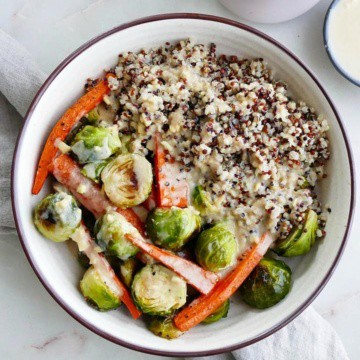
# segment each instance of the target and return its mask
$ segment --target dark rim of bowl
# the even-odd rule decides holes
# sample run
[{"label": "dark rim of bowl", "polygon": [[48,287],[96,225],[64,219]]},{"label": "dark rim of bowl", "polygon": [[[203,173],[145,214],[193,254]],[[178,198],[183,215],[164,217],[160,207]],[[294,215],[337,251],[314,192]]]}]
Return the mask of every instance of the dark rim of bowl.
[{"label": "dark rim of bowl", "polygon": [[352,83],[357,86],[360,87],[360,80],[358,81],[356,80],[347,73],[337,62],[335,58],[335,57],[330,49],[328,44],[329,40],[328,33],[328,29],[329,19],[331,12],[338,3],[341,0],[333,0],[330,5],[326,13],[323,26],[323,39],[325,48],[329,58],[331,62],[337,71],[344,77]]},{"label": "dark rim of bowl", "polygon": [[[69,314],[88,329],[108,340],[128,348],[138,351],[155,355],[172,356],[202,356],[218,354],[242,348],[255,343],[263,339],[277,331],[286,325],[299,315],[316,297],[325,286],[335,269],[343,252],[351,226],[355,201],[355,178],[353,160],[352,154],[345,130],[338,113],[330,98],[320,83],[312,72],[301,62],[299,58],[278,42],[267,35],[249,26],[229,19],[208,15],[192,13],[174,13],[172,14],[163,14],[142,18],[116,27],[92,39],[76,50],[65,59],[61,63],[51,74],[38,91],[28,110],[21,130],[17,140],[14,154],[11,178],[11,192],[13,213],[18,234],[24,251],[35,273],[43,285],[58,304]],[[324,278],[318,286],[305,302],[298,307],[295,311],[283,320],[266,331],[249,340],[230,346],[222,347],[209,351],[182,351],[178,352],[170,351],[162,351],[131,344],[110,335],[106,333],[84,320],[70,307],[56,296],[54,289],[51,285],[47,285],[44,279],[45,278],[35,262],[33,262],[28,252],[24,242],[25,234],[22,233],[21,227],[22,220],[18,214],[18,206],[20,205],[15,203],[15,188],[14,181],[17,164],[17,155],[18,149],[22,140],[22,136],[30,118],[42,96],[52,82],[63,69],[75,58],[81,53],[92,45],[108,36],[125,29],[146,23],[172,19],[194,19],[217,22],[236,27],[245,30],[262,38],[271,43],[284,52],[304,69],[317,85],[327,100],[335,115],[342,133],[346,146],[350,170],[351,180],[351,197],[350,206],[347,224],[344,235],[339,250],[335,259]]]}]

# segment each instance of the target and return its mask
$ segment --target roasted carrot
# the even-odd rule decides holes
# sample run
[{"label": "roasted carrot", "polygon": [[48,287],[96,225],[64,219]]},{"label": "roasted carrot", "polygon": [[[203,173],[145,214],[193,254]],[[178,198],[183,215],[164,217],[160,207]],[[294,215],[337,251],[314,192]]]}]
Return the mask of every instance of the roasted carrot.
[{"label": "roasted carrot", "polygon": [[173,321],[177,328],[182,331],[187,331],[201,322],[210,315],[222,304],[231,297],[249,275],[259,262],[269,248],[273,241],[272,236],[267,233],[265,233],[257,244],[244,254],[238,265],[226,276],[218,282],[211,292],[206,295],[202,295],[176,315]]},{"label": "roasted carrot", "polygon": [[[49,172],[49,166],[56,155],[58,151],[56,144],[57,139],[64,141],[66,137],[77,122],[85,115],[98,105],[103,99],[104,95],[108,94],[110,90],[105,79],[99,83],[79,99],[69,108],[56,124],[53,128],[46,142],[39,161],[32,190],[32,194],[38,194],[42,188]],[[112,76],[111,74],[107,76]]]},{"label": "roasted carrot", "polygon": [[119,280],[114,271],[102,253],[98,253],[96,249],[96,245],[93,239],[92,239],[88,230],[83,223],[79,227],[72,238],[78,245],[80,251],[84,252],[89,259],[91,264],[92,264],[99,274],[101,278],[101,275],[107,279],[103,279],[106,283],[111,282],[112,288],[117,290],[118,297],[125,305],[128,309],[134,319],[136,319],[141,316],[141,313],[134,304],[131,296],[125,285]]},{"label": "roasted carrot", "polygon": [[[91,180],[82,175],[79,167],[74,160],[67,155],[61,155],[54,159],[50,170],[58,181],[67,187],[68,190],[77,198],[80,203],[97,217],[105,213],[107,209],[112,208],[120,213],[133,225],[137,228],[142,236],[144,236],[144,229],[141,221],[132,209],[117,209],[105,196],[98,185]],[[218,278],[215,274],[204,270],[193,263],[164,250],[160,249],[153,245],[145,242],[145,238],[141,237],[139,247],[142,251],[171,269],[185,279],[188,283],[196,288],[202,293],[207,293],[212,289]]]},{"label": "roasted carrot", "polygon": [[168,251],[161,249],[139,237],[138,237],[129,234],[125,235],[126,239],[136,246],[142,251],[161,263],[176,273],[181,277],[189,284],[203,294],[209,293],[214,287],[218,280],[218,276],[211,272],[203,269],[191,261],[184,259]]},{"label": "roasted carrot", "polygon": [[49,169],[58,181],[66,187],[77,199],[83,206],[93,213],[96,218],[97,218],[104,214],[108,208],[112,208],[125,217],[131,224],[137,228],[142,235],[145,235],[144,226],[140,219],[132,209],[118,209],[108,200],[106,196],[101,190],[100,186],[82,174],[79,166],[72,158],[63,154],[54,159]]},{"label": "roasted carrot", "polygon": [[160,207],[169,207],[174,206],[183,207],[187,207],[188,203],[188,184],[179,170],[178,164],[173,159],[167,160],[166,157],[167,153],[160,142],[160,137],[158,134],[155,138],[155,156],[154,160],[155,170],[155,176],[157,188],[157,205]]}]

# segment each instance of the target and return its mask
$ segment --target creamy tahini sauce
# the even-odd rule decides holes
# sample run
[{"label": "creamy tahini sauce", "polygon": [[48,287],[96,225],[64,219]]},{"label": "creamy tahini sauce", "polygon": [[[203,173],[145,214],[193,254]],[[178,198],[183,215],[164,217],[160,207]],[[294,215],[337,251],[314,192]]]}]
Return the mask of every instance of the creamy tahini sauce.
[{"label": "creamy tahini sauce", "polygon": [[80,226],[71,237],[73,241],[77,243],[79,251],[84,252],[89,259],[91,265],[93,265],[95,269],[104,283],[110,288],[113,293],[117,294],[118,297],[122,297],[123,293],[122,290],[114,279],[116,275],[110,266],[107,261],[98,251],[97,246],[83,226]]},{"label": "creamy tahini sauce", "polygon": [[328,35],[328,48],[333,55],[335,62],[351,77],[359,81],[360,81],[360,62],[359,58],[360,54],[360,0],[339,0],[338,2],[330,12],[328,22],[327,37]]}]

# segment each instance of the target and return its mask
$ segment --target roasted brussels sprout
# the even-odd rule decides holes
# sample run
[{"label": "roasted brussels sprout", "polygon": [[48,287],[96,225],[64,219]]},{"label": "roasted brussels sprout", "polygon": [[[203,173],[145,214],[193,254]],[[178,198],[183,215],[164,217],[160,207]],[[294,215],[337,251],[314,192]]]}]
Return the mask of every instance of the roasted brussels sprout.
[{"label": "roasted brussels sprout", "polygon": [[96,308],[101,311],[105,311],[115,309],[121,305],[121,302],[119,298],[101,278],[98,272],[97,272],[92,265],[85,273],[80,283],[80,289],[87,302]]},{"label": "roasted brussels sprout", "polygon": [[316,240],[316,235],[318,227],[318,217],[315,211],[309,210],[306,216],[304,226],[300,227],[295,226],[290,233],[286,239],[281,241],[274,246],[273,251],[279,255],[285,257],[290,257],[302,255],[308,253],[314,244]]},{"label": "roasted brussels sprout", "polygon": [[101,173],[110,160],[106,159],[89,163],[85,164],[82,169],[81,172],[83,175],[89,178],[95,182],[98,183],[100,182]]},{"label": "roasted brussels sprout", "polygon": [[122,154],[126,154],[130,152],[130,147],[132,139],[131,135],[127,135],[121,134],[123,135],[120,135],[121,144],[122,144],[120,149],[120,153]]},{"label": "roasted brussels sprout", "polygon": [[222,319],[222,318],[226,318],[230,307],[230,300],[226,300],[213,314],[209,315],[206,319],[201,322],[205,324],[210,324],[218,321]]},{"label": "roasted brussels sprout", "polygon": [[106,166],[102,172],[101,177],[103,183],[103,187],[107,195],[113,203],[122,208],[132,207],[141,203],[146,200],[150,193],[152,188],[153,177],[151,164],[144,156],[128,153],[130,154],[120,155],[113,160]]},{"label": "roasted brussels sprout", "polygon": [[127,286],[130,288],[134,277],[136,272],[139,267],[139,261],[134,258],[129,258],[129,259],[123,262],[120,266],[120,276],[122,280],[125,284]]},{"label": "roasted brussels sprout", "polygon": [[185,304],[186,300],[187,288],[186,282],[170,270],[163,266],[158,264],[154,264],[152,265],[148,265],[141,269],[135,276],[132,285],[132,292],[133,298],[138,307],[145,313],[151,315],[165,316],[170,315]]},{"label": "roasted brussels sprout", "polygon": [[167,317],[165,318],[157,316],[149,316],[146,320],[147,326],[150,331],[157,336],[161,337],[162,338],[170,340],[175,339],[182,335],[184,333],[174,326],[174,325],[171,317]]},{"label": "roasted brussels sprout", "polygon": [[124,261],[133,256],[138,252],[138,248],[131,244],[125,237],[126,234],[133,233],[138,234],[138,232],[122,215],[114,211],[110,211],[97,220],[94,228],[94,232],[96,237],[96,241],[100,248],[105,251],[110,255],[114,255]]},{"label": "roasted brussels sprout", "polygon": [[106,159],[116,152],[120,148],[121,144],[118,134],[117,129],[113,127],[98,127],[90,125],[87,125],[76,134],[71,147],[73,152],[77,157],[80,163],[82,164]]},{"label": "roasted brussels sprout", "polygon": [[237,249],[237,243],[234,236],[225,223],[219,223],[214,226],[201,232],[196,242],[195,251],[196,258],[199,264],[204,268],[214,272],[222,270],[232,265],[235,261]]},{"label": "roasted brussels sprout", "polygon": [[194,188],[192,195],[193,206],[199,211],[202,216],[206,215],[215,211],[216,207],[212,204],[210,196],[203,188],[200,184]]},{"label": "roasted brussels sprout", "polygon": [[89,259],[85,253],[81,251],[79,251],[77,255],[77,258],[78,262],[82,268],[87,269],[90,267],[90,263]]},{"label": "roasted brussels sprout", "polygon": [[72,196],[63,192],[52,194],[47,196],[36,206],[34,214],[34,223],[38,230],[47,238],[53,241],[58,242],[67,241],[78,227],[81,221],[82,213],[75,200]]},{"label": "roasted brussels sprout", "polygon": [[88,121],[92,124],[94,124],[100,120],[100,113],[98,107],[96,107],[88,113],[87,116]]},{"label": "roasted brussels sprout", "polygon": [[255,308],[262,309],[270,307],[276,304],[284,298],[289,293],[291,285],[291,269],[282,261],[269,258],[263,258],[248,277],[240,288],[240,293],[243,300],[249,305]]},{"label": "roasted brussels sprout", "polygon": [[201,225],[201,218],[188,208],[183,209],[175,207],[170,208],[154,208],[149,214],[146,221],[146,229],[149,236],[154,243],[164,248],[175,251],[180,250],[193,236],[199,232]]}]

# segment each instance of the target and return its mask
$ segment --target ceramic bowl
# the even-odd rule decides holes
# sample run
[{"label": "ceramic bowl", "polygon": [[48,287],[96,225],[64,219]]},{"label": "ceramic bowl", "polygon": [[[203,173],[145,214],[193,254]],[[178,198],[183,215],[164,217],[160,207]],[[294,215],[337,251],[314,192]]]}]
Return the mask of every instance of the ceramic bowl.
[{"label": "ceramic bowl", "polygon": [[[252,28],[227,19],[197,14],[169,14],[142,19],[122,25],[99,36],[82,46],[61,63],[49,77],[36,96],[27,113],[24,126],[19,137],[14,159],[12,185],[13,207],[18,232],[25,252],[35,272],[48,291],[65,310],[86,327],[107,339],[133,349],[154,354],[185,356],[208,355],[239,348],[260,340],[276,331],[300,314],[313,300],[329,279],[343,251],[351,220],[354,198],[354,183],[353,168],[348,141],[336,109],[320,83],[306,66],[288,50],[274,40]],[[144,47],[156,46],[169,41],[175,41],[191,36],[201,43],[216,42],[218,53],[232,54],[243,57],[264,57],[279,79],[287,83],[292,94],[298,99],[304,100],[326,116],[331,127],[329,134],[331,145],[332,156],[327,169],[329,176],[321,185],[321,200],[332,208],[327,227],[326,239],[319,241],[308,255],[289,262],[293,272],[293,287],[286,299],[268,310],[255,310],[243,304],[237,295],[233,296],[231,309],[227,318],[212,325],[200,325],[173,342],[156,337],[146,329],[143,321],[133,321],[124,307],[119,310],[105,313],[96,311],[87,305],[77,287],[83,272],[65,244],[54,243],[43,238],[36,230],[32,221],[32,214],[35,204],[50,190],[49,183],[39,196],[31,196],[31,188],[38,159],[49,131],[64,112],[82,93],[86,78],[99,76],[105,68],[115,64],[119,53],[126,50],[136,51]]]},{"label": "ceramic bowl", "polygon": [[277,23],[287,21],[297,17],[305,13],[318,3],[321,0],[303,0],[299,1],[279,0],[219,0],[221,4],[227,8],[232,12],[242,18],[250,21],[262,23]]},{"label": "ceramic bowl", "polygon": [[329,29],[329,25],[331,18],[332,12],[339,3],[339,0],[333,0],[330,5],[326,13],[324,21],[323,30],[323,39],[325,48],[330,60],[337,71],[344,77],[356,86],[360,87],[360,80],[355,78],[345,69],[339,63],[336,58],[336,54],[334,54],[333,50],[330,45],[331,43],[331,38]]}]

